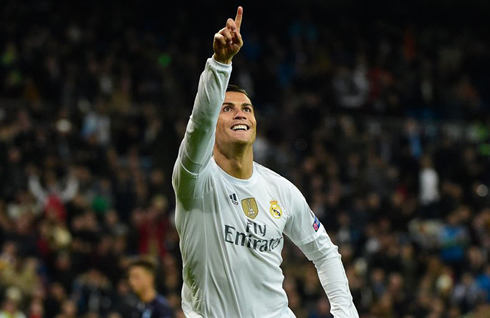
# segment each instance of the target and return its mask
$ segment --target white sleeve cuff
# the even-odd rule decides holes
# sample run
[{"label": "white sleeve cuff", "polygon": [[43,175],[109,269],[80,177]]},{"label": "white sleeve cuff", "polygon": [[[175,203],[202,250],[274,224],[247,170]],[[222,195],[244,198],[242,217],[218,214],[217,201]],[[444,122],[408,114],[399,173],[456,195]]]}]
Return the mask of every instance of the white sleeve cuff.
[{"label": "white sleeve cuff", "polygon": [[209,65],[210,65],[218,70],[227,71],[231,71],[232,66],[232,62],[231,64],[227,64],[219,62],[214,59],[214,56],[210,58],[208,58],[208,61]]}]

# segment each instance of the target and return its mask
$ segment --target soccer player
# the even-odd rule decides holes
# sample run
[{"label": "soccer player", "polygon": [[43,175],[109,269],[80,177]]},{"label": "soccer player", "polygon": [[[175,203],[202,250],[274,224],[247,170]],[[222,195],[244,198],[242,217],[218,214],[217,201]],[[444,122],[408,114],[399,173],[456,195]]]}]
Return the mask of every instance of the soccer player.
[{"label": "soccer player", "polygon": [[123,313],[124,317],[139,318],[169,318],[173,317],[173,313],[167,301],[163,296],[158,294],[155,288],[155,284],[156,266],[149,260],[139,258],[130,263],[128,270],[128,277],[129,283],[132,289],[136,294],[140,302],[131,310],[133,311]]},{"label": "soccer player", "polygon": [[180,245],[183,261],[183,273],[182,306],[186,317],[227,317],[238,318],[295,317],[288,307],[288,300],[282,285],[284,277],[280,265],[285,233],[316,266],[321,283],[331,303],[331,313],[337,318],[358,316],[349,290],[347,278],[336,247],[298,189],[286,179],[253,161],[253,151],[252,146],[256,136],[256,122],[253,105],[245,91],[234,86],[228,86],[232,68],[231,61],[243,45],[240,29],[244,9],[239,6],[235,20],[228,19],[225,27],[215,34],[213,45],[214,55],[206,61],[205,71],[201,75],[193,109],[173,172],[173,185],[176,195],[176,224],[181,240]]}]

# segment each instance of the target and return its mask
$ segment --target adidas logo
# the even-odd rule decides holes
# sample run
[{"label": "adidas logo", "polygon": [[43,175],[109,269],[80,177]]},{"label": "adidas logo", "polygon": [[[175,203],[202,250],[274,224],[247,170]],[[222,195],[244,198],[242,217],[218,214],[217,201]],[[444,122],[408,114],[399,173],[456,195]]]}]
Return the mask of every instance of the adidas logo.
[{"label": "adidas logo", "polygon": [[235,193],[231,194],[230,193],[229,197],[234,205],[238,205],[238,202],[237,197]]}]

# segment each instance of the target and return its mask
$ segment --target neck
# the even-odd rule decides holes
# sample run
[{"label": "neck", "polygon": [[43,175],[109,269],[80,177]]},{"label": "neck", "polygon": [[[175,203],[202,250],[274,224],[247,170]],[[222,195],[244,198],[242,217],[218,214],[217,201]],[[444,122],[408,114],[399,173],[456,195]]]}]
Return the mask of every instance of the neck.
[{"label": "neck", "polygon": [[144,290],[140,295],[139,293],[139,297],[143,302],[148,303],[152,301],[156,298],[156,290],[153,288],[152,288]]},{"label": "neck", "polygon": [[232,147],[232,149],[220,149],[216,144],[213,153],[214,158],[219,167],[223,170],[228,174],[236,178],[241,179],[248,179],[252,176],[253,170],[253,149],[251,145],[249,145],[242,147]]}]

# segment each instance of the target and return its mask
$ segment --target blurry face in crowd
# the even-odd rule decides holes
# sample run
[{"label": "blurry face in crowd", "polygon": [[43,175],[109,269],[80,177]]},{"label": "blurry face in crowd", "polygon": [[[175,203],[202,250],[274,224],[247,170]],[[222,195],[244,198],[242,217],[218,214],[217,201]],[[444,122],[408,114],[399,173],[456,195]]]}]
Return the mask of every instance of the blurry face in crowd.
[{"label": "blurry face in crowd", "polygon": [[74,302],[70,300],[66,300],[62,305],[62,312],[64,315],[64,317],[70,317],[68,318],[75,317],[76,317],[77,311],[77,310],[76,306]]},{"label": "blurry face in crowd", "polygon": [[49,190],[53,191],[57,190],[58,185],[57,184],[57,179],[55,173],[52,171],[48,171],[47,173],[46,171],[45,178],[46,184],[49,189]]},{"label": "blurry face in crowd", "polygon": [[152,273],[140,266],[134,266],[129,269],[128,277],[129,283],[133,291],[138,295],[144,292],[144,291],[153,287],[154,278]]},{"label": "blurry face in crowd", "polygon": [[216,144],[219,150],[229,146],[231,144],[252,145],[256,137],[256,121],[254,113],[254,109],[249,98],[245,94],[238,92],[226,92],[225,99],[220,112],[216,128]]},{"label": "blurry face in crowd", "polygon": [[6,312],[11,313],[15,313],[17,310],[17,303],[15,301],[8,299],[4,302],[3,307],[3,308]]}]

